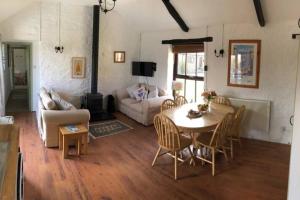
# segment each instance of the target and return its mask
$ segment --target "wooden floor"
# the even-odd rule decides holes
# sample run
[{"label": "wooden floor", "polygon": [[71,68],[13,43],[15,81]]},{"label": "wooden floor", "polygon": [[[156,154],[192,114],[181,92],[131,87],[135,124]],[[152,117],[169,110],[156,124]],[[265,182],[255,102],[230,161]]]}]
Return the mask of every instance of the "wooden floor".
[{"label": "wooden floor", "polygon": [[179,199],[244,199],[286,199],[287,191],[290,146],[251,140],[243,140],[243,146],[237,154],[235,160],[228,162],[221,156],[217,158],[216,176],[212,177],[209,165],[202,166],[198,163],[196,167],[185,165],[179,166],[179,181],[173,181],[173,167],[172,160],[167,156],[160,158],[156,166],[152,168],[151,163],[157,149],[156,134],[153,127],[145,127],[129,119],[120,113],[117,117],[135,129],[120,134],[90,141],[88,155],[64,160],[61,156],[61,152],[56,148],[49,149],[44,148],[37,131],[35,119],[35,113],[16,113],[15,118],[16,122],[21,128],[21,149],[25,158],[24,166],[25,170],[25,200],[39,200],[56,199],[60,200],[93,199],[99,200],[120,199],[130,200],[137,199],[152,199],[156,200]]}]

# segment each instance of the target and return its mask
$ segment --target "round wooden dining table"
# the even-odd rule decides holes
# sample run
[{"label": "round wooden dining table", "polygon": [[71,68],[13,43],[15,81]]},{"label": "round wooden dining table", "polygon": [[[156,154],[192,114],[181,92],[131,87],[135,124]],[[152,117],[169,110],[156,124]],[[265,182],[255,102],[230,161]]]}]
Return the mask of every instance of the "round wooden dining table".
[{"label": "round wooden dining table", "polygon": [[189,118],[188,115],[189,110],[193,110],[197,111],[199,109],[197,108],[198,104],[196,103],[188,103],[190,104],[185,104],[181,106],[164,111],[163,114],[170,118],[173,121],[180,131],[191,133],[196,133],[207,132],[213,130],[214,130],[217,125],[223,118],[227,113],[234,113],[234,108],[230,106],[219,104],[214,103],[210,103],[208,111],[200,117],[196,118]]}]

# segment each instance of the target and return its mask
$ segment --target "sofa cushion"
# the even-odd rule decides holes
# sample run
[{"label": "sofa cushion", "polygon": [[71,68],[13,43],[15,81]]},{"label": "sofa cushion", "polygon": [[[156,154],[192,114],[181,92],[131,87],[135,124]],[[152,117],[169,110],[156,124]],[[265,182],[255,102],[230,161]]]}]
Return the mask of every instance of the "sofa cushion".
[{"label": "sofa cushion", "polygon": [[142,106],[141,102],[138,101],[134,99],[130,98],[125,98],[127,99],[124,99],[121,101],[122,103],[123,104],[129,108],[135,110],[133,111],[140,112],[141,114],[142,110]]},{"label": "sofa cushion", "polygon": [[132,104],[139,103],[136,99],[128,98],[124,98],[126,99],[122,99],[121,101],[123,104],[128,106],[128,105]]},{"label": "sofa cushion", "polygon": [[50,91],[52,100],[56,103],[56,104],[59,110],[74,110],[75,108],[72,104],[68,102],[61,98],[59,94],[56,92],[52,90]]},{"label": "sofa cushion", "polygon": [[144,87],[140,87],[142,88],[139,88],[133,92],[134,96],[137,101],[140,101],[144,99],[146,95],[146,91]]},{"label": "sofa cushion", "polygon": [[48,93],[45,88],[41,88],[40,91],[40,97],[42,102],[44,106],[47,110],[55,110],[57,108],[55,103],[50,97]]},{"label": "sofa cushion", "polygon": [[149,98],[147,99],[156,98],[158,97],[158,90],[156,86],[150,86],[149,88],[149,92],[147,97]]},{"label": "sofa cushion", "polygon": [[139,88],[138,84],[135,84],[131,86],[126,89],[128,93],[131,98],[135,98],[134,94],[134,90],[135,92],[138,88],[139,90]]}]

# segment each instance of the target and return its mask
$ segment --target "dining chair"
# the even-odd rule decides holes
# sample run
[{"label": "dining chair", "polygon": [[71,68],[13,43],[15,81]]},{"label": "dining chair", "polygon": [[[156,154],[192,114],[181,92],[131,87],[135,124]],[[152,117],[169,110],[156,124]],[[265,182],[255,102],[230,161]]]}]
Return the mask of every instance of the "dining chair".
[{"label": "dining chair", "polygon": [[174,100],[170,99],[165,99],[167,100],[164,100],[161,106],[161,112],[162,112],[169,109],[174,108],[177,106]]},{"label": "dining chair", "polygon": [[183,96],[178,96],[175,98],[175,102],[177,106],[180,106],[188,103],[187,99]]},{"label": "dining chair", "polygon": [[[195,143],[195,147],[200,150],[200,157],[196,157],[199,158],[202,162],[203,165],[205,161],[206,162],[212,165],[212,176],[216,175],[215,174],[215,155],[218,151],[224,154],[226,160],[228,160],[227,154],[226,151],[226,135],[232,119],[232,114],[228,113],[217,126],[213,132],[205,132],[200,134],[196,139]],[[210,152],[211,156],[211,160],[210,161],[208,157],[204,157],[202,150],[202,148],[208,149]]]},{"label": "dining chair", "polygon": [[241,124],[244,114],[246,108],[243,104],[242,106],[238,108],[238,109],[234,115],[233,119],[232,120],[232,124],[230,128],[230,131],[228,131],[227,136],[227,138],[230,142],[230,146],[231,158],[233,158],[233,142],[239,142],[239,143],[241,147],[240,132],[241,128]]},{"label": "dining chair", "polygon": [[[193,154],[190,148],[190,145],[192,145],[192,139],[181,136],[180,132],[176,126],[173,121],[166,116],[162,114],[157,114],[154,118],[154,125],[158,136],[158,140],[159,148],[152,163],[153,167],[158,157],[167,154],[171,155],[171,157],[173,157],[175,162],[174,167],[174,177],[176,181],[177,179],[177,163],[178,161],[185,162],[189,160],[193,161],[194,164],[193,155]],[[187,148],[190,154],[191,158],[192,159],[188,159],[184,160],[178,157],[179,153],[180,152],[186,148]],[[165,150],[166,152],[160,154],[161,150]]]},{"label": "dining chair", "polygon": [[230,106],[231,104],[230,100],[227,98],[223,96],[217,96],[211,101],[214,103],[226,105]]}]

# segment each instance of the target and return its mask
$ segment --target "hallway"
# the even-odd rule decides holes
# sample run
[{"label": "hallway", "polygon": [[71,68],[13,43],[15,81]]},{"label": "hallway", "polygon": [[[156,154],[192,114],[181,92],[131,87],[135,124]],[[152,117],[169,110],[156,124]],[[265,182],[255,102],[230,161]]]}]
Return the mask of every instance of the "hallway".
[{"label": "hallway", "polygon": [[14,89],[11,93],[8,100],[6,107],[6,111],[7,113],[16,112],[24,112],[29,111],[28,93],[28,89]]}]

